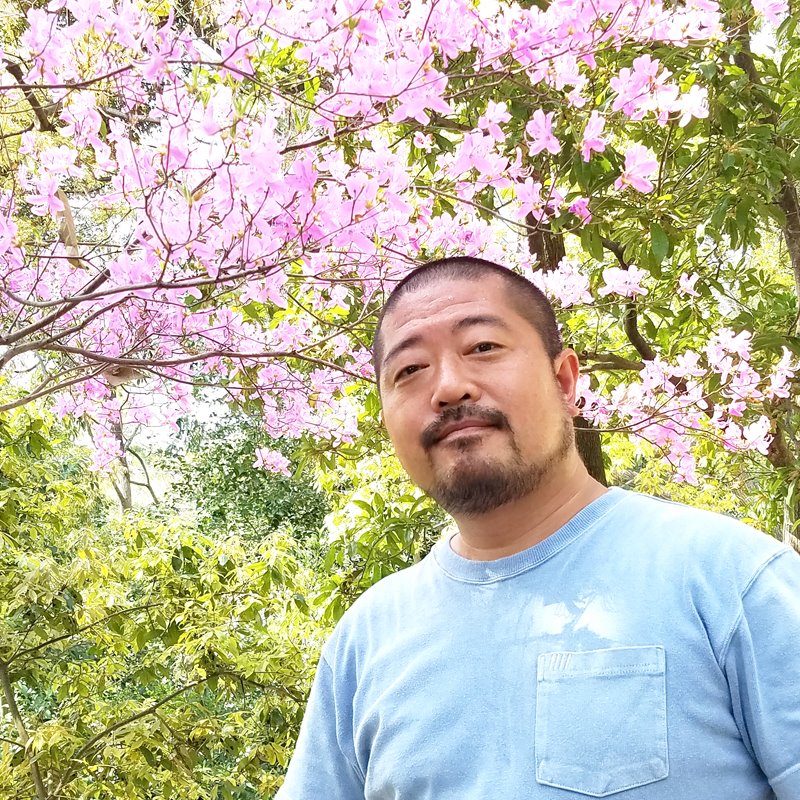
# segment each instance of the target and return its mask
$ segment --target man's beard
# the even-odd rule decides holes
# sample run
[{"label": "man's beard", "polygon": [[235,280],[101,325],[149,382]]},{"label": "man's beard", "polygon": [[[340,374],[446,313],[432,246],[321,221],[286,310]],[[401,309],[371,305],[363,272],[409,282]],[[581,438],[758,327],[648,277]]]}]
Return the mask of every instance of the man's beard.
[{"label": "man's beard", "polygon": [[477,451],[472,459],[466,453],[481,445],[468,439],[445,446],[456,447],[466,452],[464,458],[449,470],[445,477],[437,477],[427,491],[451,515],[475,516],[486,513],[534,492],[574,448],[574,431],[572,421],[566,411],[563,417],[559,439],[550,451],[541,455],[537,460],[526,463],[505,415],[495,410],[471,408],[460,406],[446,411],[422,437],[429,442],[435,437],[435,429],[467,417],[481,419],[506,432],[510,440],[511,459],[508,463],[482,457]]}]

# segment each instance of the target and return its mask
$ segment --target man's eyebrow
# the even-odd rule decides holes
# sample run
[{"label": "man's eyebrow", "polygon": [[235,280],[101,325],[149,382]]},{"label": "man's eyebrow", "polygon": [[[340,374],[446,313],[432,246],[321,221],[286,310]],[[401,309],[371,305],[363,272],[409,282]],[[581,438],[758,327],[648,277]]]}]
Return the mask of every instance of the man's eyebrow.
[{"label": "man's eyebrow", "polygon": [[472,327],[482,325],[492,325],[506,329],[510,328],[508,323],[500,317],[495,315],[473,315],[462,318],[452,328],[453,332],[457,332]]},{"label": "man's eyebrow", "polygon": [[[452,326],[452,332],[458,332],[471,327],[482,325],[492,325],[508,329],[508,325],[501,317],[494,315],[473,315],[462,318]],[[415,346],[419,345],[422,341],[422,337],[418,334],[414,334],[402,340],[390,350],[382,360],[383,367],[403,352]]]},{"label": "man's eyebrow", "polygon": [[418,334],[414,334],[402,340],[388,352],[381,362],[383,366],[387,365],[390,361],[398,356],[403,352],[421,343],[423,338]]}]

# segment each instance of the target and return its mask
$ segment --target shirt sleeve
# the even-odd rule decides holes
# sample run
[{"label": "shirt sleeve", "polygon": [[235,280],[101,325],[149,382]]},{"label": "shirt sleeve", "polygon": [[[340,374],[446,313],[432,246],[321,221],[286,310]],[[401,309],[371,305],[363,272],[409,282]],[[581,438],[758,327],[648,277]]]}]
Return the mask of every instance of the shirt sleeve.
[{"label": "shirt sleeve", "polygon": [[364,800],[364,781],[356,765],[352,736],[352,697],[345,691],[337,698],[336,684],[333,670],[323,654],[319,663],[295,750],[283,785],[274,800],[321,800],[325,798],[340,800]]},{"label": "shirt sleeve", "polygon": [[779,800],[798,800],[800,796],[800,648],[800,558],[791,551],[781,550],[758,571],[743,594],[739,618],[732,632],[723,663],[730,688],[734,715],[746,747],[763,771]]}]

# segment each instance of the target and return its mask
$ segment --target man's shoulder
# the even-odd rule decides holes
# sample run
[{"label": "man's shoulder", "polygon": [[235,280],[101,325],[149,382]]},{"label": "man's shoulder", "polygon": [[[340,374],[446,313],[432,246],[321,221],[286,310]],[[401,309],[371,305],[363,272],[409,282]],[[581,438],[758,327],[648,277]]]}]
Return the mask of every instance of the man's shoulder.
[{"label": "man's shoulder", "polygon": [[623,528],[628,536],[640,538],[662,552],[690,553],[697,560],[724,564],[729,562],[754,567],[788,548],[776,539],[744,521],[710,510],[694,507],[678,502],[641,493],[627,491],[624,503],[620,504],[616,524]]}]

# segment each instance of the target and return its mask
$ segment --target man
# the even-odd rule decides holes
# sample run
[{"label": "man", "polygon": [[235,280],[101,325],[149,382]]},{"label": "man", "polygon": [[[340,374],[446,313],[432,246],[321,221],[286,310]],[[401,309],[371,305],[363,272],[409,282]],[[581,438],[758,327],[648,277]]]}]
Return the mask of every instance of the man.
[{"label": "man", "polygon": [[800,560],[791,550],[731,519],[618,489],[607,490],[589,476],[575,449],[572,428],[579,363],[574,352],[562,347],[553,313],[543,295],[519,275],[477,259],[446,259],[420,267],[396,287],[379,322],[374,355],[386,427],[405,470],[455,518],[459,533],[439,543],[421,563],[379,582],[350,608],[324,648],[297,747],[278,800],[560,800],[611,796],[626,800],[800,800]]}]

